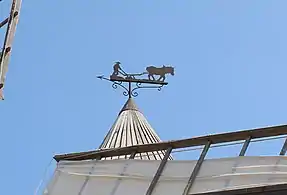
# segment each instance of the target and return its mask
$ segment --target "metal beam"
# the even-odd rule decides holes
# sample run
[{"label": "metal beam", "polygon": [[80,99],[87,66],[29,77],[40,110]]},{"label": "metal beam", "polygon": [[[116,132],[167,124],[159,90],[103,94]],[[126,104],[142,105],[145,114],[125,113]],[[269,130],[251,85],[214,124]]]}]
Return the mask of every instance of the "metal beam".
[{"label": "metal beam", "polygon": [[208,141],[205,146],[195,166],[192,173],[184,190],[183,195],[188,195],[193,183],[194,183],[195,180],[200,170],[201,166],[210,147],[211,143],[212,142]]},{"label": "metal beam", "polygon": [[285,142],[281,150],[280,155],[283,156],[286,154],[287,148],[287,137],[285,141]]},{"label": "metal beam", "polygon": [[162,150],[167,150],[170,146],[174,149],[198,146],[201,146],[210,141],[214,144],[245,140],[249,135],[253,139],[278,136],[283,135],[287,135],[287,125],[283,125],[281,126],[277,126],[255,129],[235,132],[219,134],[205,136],[173,141],[164,142],[152,144],[140,145],[114,149],[98,150],[85,152],[65,154],[53,156],[56,161],[65,160],[86,160],[94,158],[99,155],[103,157],[118,156],[131,154],[132,152],[136,151],[139,153],[143,153]]},{"label": "metal beam", "polygon": [[146,193],[146,195],[151,195],[161,175],[163,171],[169,157],[171,153],[172,149],[173,148],[169,148],[166,152],[164,157],[160,164],[154,177]]},{"label": "metal beam", "polygon": [[239,156],[244,156],[247,150],[251,140],[251,136],[249,136],[245,141],[243,146],[240,152]]}]

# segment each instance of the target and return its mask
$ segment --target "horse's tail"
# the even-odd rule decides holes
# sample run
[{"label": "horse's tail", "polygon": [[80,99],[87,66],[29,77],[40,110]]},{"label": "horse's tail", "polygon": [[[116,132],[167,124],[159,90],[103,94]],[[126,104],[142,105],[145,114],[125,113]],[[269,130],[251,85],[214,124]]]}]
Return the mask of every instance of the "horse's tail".
[{"label": "horse's tail", "polygon": [[147,67],[146,66],[146,70],[148,74],[151,70],[151,66]]}]

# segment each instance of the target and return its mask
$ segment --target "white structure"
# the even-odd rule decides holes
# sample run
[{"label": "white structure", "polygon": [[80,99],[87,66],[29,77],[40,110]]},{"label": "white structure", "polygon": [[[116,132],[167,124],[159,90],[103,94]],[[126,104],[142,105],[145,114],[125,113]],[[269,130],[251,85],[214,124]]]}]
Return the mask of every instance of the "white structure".
[{"label": "white structure", "polygon": [[[100,161],[93,160],[87,161],[62,161],[59,163],[54,176],[44,195],[141,195],[145,194],[158,168],[161,161],[151,160],[127,160],[121,159],[109,161],[104,160]],[[283,156],[279,157],[241,157],[218,159],[205,160],[189,193],[191,194],[240,188],[271,185],[287,182],[287,158]],[[191,173],[194,168],[197,161],[180,161],[175,160],[168,161],[162,174],[153,192],[153,195],[181,195],[187,183]]]},{"label": "white structure", "polygon": [[[130,97],[119,114],[114,124],[103,141],[98,150],[92,151],[68,154],[57,155],[53,158],[58,162],[56,170],[49,184],[44,191],[43,195],[183,195],[218,192],[234,189],[243,189],[261,186],[268,186],[272,187],[277,184],[286,184],[286,190],[287,190],[287,158],[285,156],[287,149],[287,138],[281,150],[280,156],[268,157],[246,157],[244,156],[250,142],[254,139],[279,136],[287,134],[287,125],[278,126],[242,131],[190,138],[190,139],[161,142],[158,136],[138,109]],[[210,159],[206,160],[205,157],[210,147],[215,144],[220,144],[228,142],[237,142],[245,140],[239,155],[240,157],[216,159]],[[204,146],[204,147],[198,160],[183,161],[173,160],[170,155],[174,149],[193,147],[199,146]],[[282,192],[279,193],[287,194],[287,191]]]}]

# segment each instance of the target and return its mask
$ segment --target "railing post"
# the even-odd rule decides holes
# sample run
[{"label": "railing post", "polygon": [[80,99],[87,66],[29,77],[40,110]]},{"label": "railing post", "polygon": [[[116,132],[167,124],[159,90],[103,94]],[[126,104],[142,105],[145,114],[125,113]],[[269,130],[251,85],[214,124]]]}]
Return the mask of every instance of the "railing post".
[{"label": "railing post", "polygon": [[205,146],[194,168],[192,173],[184,190],[183,195],[188,195],[189,192],[194,182],[196,177],[200,170],[202,164],[205,158],[205,156],[206,156],[211,144],[211,141],[208,141]]},{"label": "railing post", "polygon": [[132,152],[129,158],[130,159],[134,159],[137,152],[135,151],[133,152]]},{"label": "railing post", "polygon": [[101,158],[103,157],[100,156],[96,157],[96,160],[101,160]]},{"label": "railing post", "polygon": [[151,195],[161,175],[163,171],[169,157],[172,151],[172,147],[168,148],[166,152],[164,157],[161,162],[158,169],[157,170],[156,174],[155,174],[153,179],[146,193],[146,195]]},{"label": "railing post", "polygon": [[239,156],[244,156],[247,150],[251,140],[251,136],[249,136],[245,141],[243,146],[240,152]]},{"label": "railing post", "polygon": [[[241,149],[239,156],[244,156],[247,150],[251,140],[251,136],[247,137]],[[238,167],[238,162],[237,160],[233,166],[232,171],[232,173],[235,173],[236,169],[237,165]],[[225,184],[225,187],[228,187],[230,185],[230,181],[232,180],[228,179],[227,180]]]},{"label": "railing post", "polygon": [[283,156],[286,154],[287,148],[287,137],[285,141],[285,142],[281,150],[280,155]]}]

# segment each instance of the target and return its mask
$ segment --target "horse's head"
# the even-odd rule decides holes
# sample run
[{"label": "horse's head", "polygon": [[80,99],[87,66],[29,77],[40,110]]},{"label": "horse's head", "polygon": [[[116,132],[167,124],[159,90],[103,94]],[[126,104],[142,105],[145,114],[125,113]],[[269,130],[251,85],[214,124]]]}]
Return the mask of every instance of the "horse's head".
[{"label": "horse's head", "polygon": [[174,67],[168,66],[170,67],[165,67],[167,73],[170,73],[173,77],[175,75],[174,71]]}]

